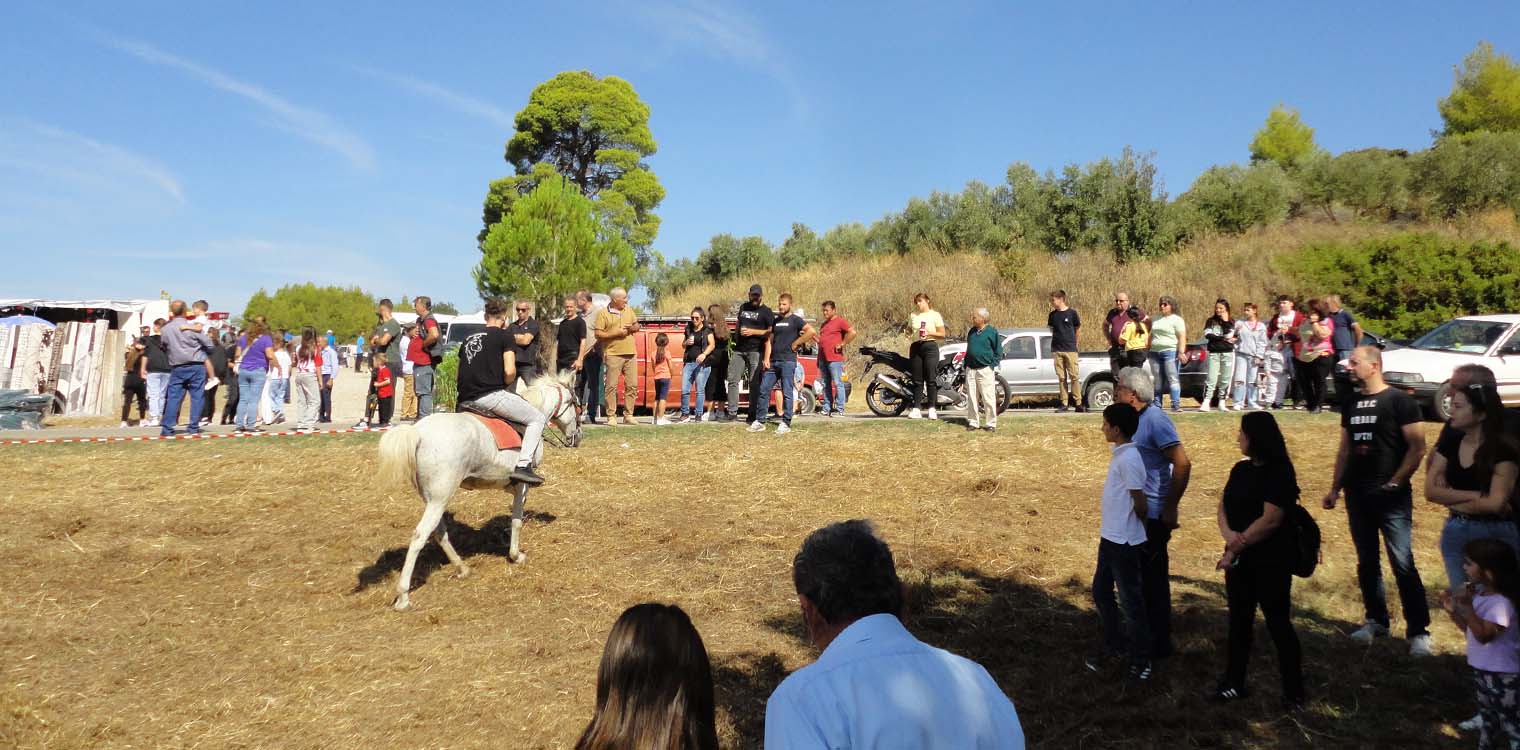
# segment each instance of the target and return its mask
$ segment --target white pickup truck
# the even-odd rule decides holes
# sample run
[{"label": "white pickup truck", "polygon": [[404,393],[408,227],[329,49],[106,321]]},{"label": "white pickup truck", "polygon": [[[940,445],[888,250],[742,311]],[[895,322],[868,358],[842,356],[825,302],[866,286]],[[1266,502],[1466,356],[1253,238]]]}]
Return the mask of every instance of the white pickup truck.
[{"label": "white pickup truck", "polygon": [[[999,328],[1002,348],[999,372],[1006,382],[1011,397],[1035,395],[1056,397],[1059,392],[1052,350],[1052,335],[1047,328]],[[1113,403],[1113,376],[1110,370],[1110,361],[1107,352],[1083,352],[1078,355],[1079,386],[1083,405],[1094,410],[1100,410]],[[964,355],[966,344],[962,341],[944,344],[940,349],[941,360]]]},{"label": "white pickup truck", "polygon": [[1408,347],[1383,352],[1383,375],[1388,383],[1413,395],[1433,418],[1444,421],[1449,415],[1451,390],[1449,380],[1456,367],[1466,364],[1482,364],[1494,372],[1502,401],[1508,406],[1520,405],[1520,314],[1463,316],[1447,322],[1416,339]]}]

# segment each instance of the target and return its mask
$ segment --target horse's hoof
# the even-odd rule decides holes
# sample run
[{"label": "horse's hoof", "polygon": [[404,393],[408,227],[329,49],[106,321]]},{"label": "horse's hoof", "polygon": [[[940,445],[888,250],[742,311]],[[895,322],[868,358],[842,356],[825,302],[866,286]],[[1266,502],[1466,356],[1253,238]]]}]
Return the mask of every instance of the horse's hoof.
[{"label": "horse's hoof", "polygon": [[526,553],[520,552],[513,554],[509,554],[510,561],[515,564],[520,564],[525,562],[527,558]]},{"label": "horse's hoof", "polygon": [[401,612],[407,611],[410,608],[409,599],[405,594],[396,596],[392,606],[396,611]]},{"label": "horse's hoof", "polygon": [[471,575],[472,571],[469,567],[460,566],[459,571],[458,569],[457,577],[462,579],[467,578]]}]

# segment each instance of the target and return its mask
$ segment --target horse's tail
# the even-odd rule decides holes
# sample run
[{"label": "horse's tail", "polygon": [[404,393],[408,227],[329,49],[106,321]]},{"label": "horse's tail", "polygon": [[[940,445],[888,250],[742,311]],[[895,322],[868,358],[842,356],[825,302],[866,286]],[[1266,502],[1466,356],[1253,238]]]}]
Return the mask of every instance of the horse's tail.
[{"label": "horse's tail", "polygon": [[417,476],[417,464],[416,453],[420,440],[420,435],[415,425],[405,424],[391,427],[382,437],[379,443],[380,477],[385,487],[405,483],[420,491]]}]

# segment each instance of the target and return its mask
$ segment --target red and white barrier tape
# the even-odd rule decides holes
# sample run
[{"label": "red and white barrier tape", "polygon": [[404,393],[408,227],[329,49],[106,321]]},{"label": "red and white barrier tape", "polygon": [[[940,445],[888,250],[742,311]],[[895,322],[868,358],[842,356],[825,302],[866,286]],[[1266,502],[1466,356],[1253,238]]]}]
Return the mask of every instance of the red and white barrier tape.
[{"label": "red and white barrier tape", "polygon": [[324,429],[304,431],[291,430],[281,431],[214,433],[205,432],[197,433],[180,432],[172,436],[150,435],[107,437],[14,439],[0,440],[0,445],[27,445],[50,444],[139,442],[183,440],[195,440],[221,438],[259,438],[268,437],[377,432],[382,432],[390,428],[364,428]]}]

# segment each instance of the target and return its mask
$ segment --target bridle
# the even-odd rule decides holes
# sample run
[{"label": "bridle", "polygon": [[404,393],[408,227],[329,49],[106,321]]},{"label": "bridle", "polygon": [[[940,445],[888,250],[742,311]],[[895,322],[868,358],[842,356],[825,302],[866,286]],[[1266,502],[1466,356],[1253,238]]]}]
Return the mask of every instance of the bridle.
[{"label": "bridle", "polygon": [[[557,422],[566,409],[579,409],[579,400],[574,391],[560,383],[555,381],[554,388],[556,395],[556,400],[554,408],[548,412],[549,420]],[[567,391],[571,393],[568,403],[565,396]],[[576,415],[577,423],[576,427],[577,437],[580,429]]]}]

